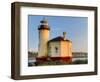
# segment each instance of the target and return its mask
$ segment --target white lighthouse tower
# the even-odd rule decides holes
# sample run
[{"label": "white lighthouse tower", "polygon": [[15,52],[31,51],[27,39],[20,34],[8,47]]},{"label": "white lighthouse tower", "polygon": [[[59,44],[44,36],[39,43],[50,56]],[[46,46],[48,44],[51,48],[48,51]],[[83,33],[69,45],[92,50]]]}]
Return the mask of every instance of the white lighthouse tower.
[{"label": "white lighthouse tower", "polygon": [[46,57],[48,55],[47,48],[47,43],[49,39],[49,33],[50,29],[48,25],[48,21],[44,18],[44,19],[40,21],[40,24],[38,29],[39,31],[39,39],[38,52],[38,56],[39,58],[44,57]]}]

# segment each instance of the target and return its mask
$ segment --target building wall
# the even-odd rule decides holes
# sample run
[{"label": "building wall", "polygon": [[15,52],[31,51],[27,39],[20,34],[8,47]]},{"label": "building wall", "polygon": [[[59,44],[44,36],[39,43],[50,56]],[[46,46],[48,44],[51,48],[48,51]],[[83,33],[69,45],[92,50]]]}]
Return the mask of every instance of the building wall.
[{"label": "building wall", "polygon": [[72,46],[71,42],[67,41],[68,42],[64,41],[61,41],[61,57],[67,57],[65,56],[71,57],[72,55]]},{"label": "building wall", "polygon": [[66,57],[68,54],[69,53],[68,48],[68,43],[66,41],[62,41],[61,44],[61,57]]},{"label": "building wall", "polygon": [[49,30],[44,29],[40,29],[42,30],[39,30],[39,47],[38,52],[39,50],[38,55],[38,57],[42,57],[47,56],[47,43],[49,39]]},{"label": "building wall", "polygon": [[[54,42],[51,42],[50,41],[48,50],[49,56],[54,57],[72,57],[72,43],[70,42],[62,41],[56,42],[58,41]],[[55,47],[58,47],[58,52],[56,53]]]},{"label": "building wall", "polygon": [[72,42],[70,42],[68,43],[69,47],[69,56],[72,57]]},{"label": "building wall", "polygon": [[[48,55],[52,57],[59,57],[61,52],[60,49],[61,51],[60,46],[60,42],[50,42],[48,48]],[[55,47],[56,48],[57,46],[58,49],[56,53],[56,51]]]}]

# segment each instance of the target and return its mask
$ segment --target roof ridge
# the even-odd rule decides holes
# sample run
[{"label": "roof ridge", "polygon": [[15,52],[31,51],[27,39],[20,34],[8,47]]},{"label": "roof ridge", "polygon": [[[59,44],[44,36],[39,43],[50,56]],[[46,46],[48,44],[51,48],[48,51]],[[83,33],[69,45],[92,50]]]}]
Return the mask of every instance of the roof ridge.
[{"label": "roof ridge", "polygon": [[58,36],[50,40],[49,41],[49,42],[53,41],[71,41],[67,39],[65,40],[64,39],[62,36]]}]

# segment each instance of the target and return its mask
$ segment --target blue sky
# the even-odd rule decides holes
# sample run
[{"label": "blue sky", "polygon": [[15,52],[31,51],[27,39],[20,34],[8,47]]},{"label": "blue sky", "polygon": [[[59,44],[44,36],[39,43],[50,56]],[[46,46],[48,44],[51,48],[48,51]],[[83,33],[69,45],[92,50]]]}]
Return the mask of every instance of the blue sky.
[{"label": "blue sky", "polygon": [[38,37],[38,27],[40,23],[41,20],[45,17],[48,21],[50,28],[50,39],[54,38],[58,36],[62,36],[64,31],[65,33],[66,31],[67,35],[66,38],[72,41],[72,51],[75,52],[87,52],[87,47],[88,43],[87,45],[88,40],[87,42],[88,38],[88,18],[86,17],[71,17],[67,16],[69,17],[65,16],[41,16],[33,15],[29,15],[28,18],[28,50],[37,51],[38,49],[38,42],[39,44]]}]

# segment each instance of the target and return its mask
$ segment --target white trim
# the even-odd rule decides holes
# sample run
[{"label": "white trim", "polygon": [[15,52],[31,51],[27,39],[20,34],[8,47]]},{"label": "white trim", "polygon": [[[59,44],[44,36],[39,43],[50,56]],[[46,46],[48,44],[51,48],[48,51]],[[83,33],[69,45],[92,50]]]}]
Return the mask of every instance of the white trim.
[{"label": "white trim", "polygon": [[[61,9],[57,10],[59,9],[42,8],[37,8],[25,7],[21,7],[21,11],[20,9],[21,13],[20,12],[21,16],[21,19],[20,17],[21,22],[19,23],[21,23],[20,30],[21,35],[20,42],[21,42],[20,47],[21,52],[20,53],[21,62],[20,63],[20,70],[21,70],[20,74],[23,75],[33,75],[44,74],[65,73],[85,72],[94,71],[94,13],[93,11],[83,10],[79,10],[65,9]],[[27,41],[28,39],[27,40],[28,36],[27,38],[28,31],[27,33],[28,29],[27,31],[28,27],[27,28],[28,24],[28,16],[29,14],[34,15],[45,15],[60,16],[67,16],[82,17],[88,17],[88,64],[82,65],[69,65],[53,66],[46,66],[32,67],[28,67],[27,63],[28,61],[28,54],[27,56],[28,49],[27,51],[28,47]]]}]

